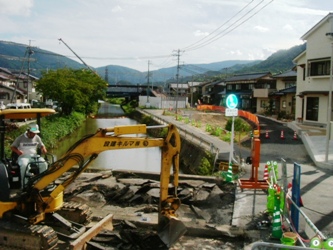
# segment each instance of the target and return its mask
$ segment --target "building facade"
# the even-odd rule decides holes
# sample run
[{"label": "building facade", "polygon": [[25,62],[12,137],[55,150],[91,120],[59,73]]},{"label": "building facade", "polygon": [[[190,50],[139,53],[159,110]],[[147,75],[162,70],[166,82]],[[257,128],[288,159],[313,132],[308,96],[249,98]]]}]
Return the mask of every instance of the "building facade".
[{"label": "building facade", "polygon": [[324,124],[328,122],[328,115],[329,109],[332,114],[333,108],[328,106],[332,88],[331,73],[332,64],[331,64],[333,49],[333,13],[330,13],[326,16],[301,37],[302,40],[307,41],[306,50],[295,58],[294,62],[297,66],[296,108],[295,118],[299,120],[301,119],[305,122]]},{"label": "building facade", "polygon": [[247,111],[254,113],[262,113],[269,103],[269,93],[276,91],[276,80],[272,76],[270,72],[263,72],[261,73],[255,73],[236,75],[225,80],[226,86],[226,95],[233,94],[237,96],[239,104],[238,108]]},{"label": "building facade", "polygon": [[296,85],[297,77],[296,66],[294,69],[286,72],[275,75],[273,77],[276,81],[276,85],[277,91],[269,93],[269,97],[270,101],[273,105],[275,112],[282,118],[294,119],[296,107]]},{"label": "building facade", "polygon": [[6,105],[9,103],[25,103],[29,102],[34,99],[40,99],[40,98],[35,91],[34,84],[38,79],[36,77],[22,73],[13,72],[9,70],[4,68],[0,68],[0,103]]}]

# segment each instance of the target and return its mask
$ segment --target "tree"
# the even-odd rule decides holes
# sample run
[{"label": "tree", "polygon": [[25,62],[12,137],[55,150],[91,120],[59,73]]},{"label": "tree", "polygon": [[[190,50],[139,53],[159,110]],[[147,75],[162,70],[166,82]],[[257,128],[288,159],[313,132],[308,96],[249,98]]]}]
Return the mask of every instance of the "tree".
[{"label": "tree", "polygon": [[99,77],[90,71],[84,70],[82,69],[76,70],[65,68],[63,69],[53,70],[42,73],[42,77],[36,82],[36,90],[43,95],[45,99],[50,99],[58,101],[61,108],[61,112],[65,114],[69,114],[73,111],[76,111],[87,114],[97,111],[98,104],[98,100],[102,100],[105,98],[106,94],[107,83]]}]

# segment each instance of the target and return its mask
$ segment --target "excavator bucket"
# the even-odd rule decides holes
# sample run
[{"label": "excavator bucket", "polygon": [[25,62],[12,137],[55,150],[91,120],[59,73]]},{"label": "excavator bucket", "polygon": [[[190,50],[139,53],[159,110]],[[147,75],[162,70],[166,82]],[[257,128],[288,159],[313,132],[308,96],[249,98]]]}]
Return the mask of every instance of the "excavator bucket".
[{"label": "excavator bucket", "polygon": [[181,222],[178,218],[174,217],[170,217],[172,218],[166,220],[166,224],[158,230],[158,234],[160,238],[167,247],[171,247],[180,237],[186,233],[186,227],[183,222]]}]

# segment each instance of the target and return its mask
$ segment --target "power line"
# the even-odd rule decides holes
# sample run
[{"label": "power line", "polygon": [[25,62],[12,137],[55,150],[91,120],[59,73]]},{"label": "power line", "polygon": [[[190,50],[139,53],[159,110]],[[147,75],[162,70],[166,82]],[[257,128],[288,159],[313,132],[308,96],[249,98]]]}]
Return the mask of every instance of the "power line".
[{"label": "power line", "polygon": [[240,13],[251,4],[254,0],[253,0],[247,4],[239,11],[229,19],[221,25],[216,29],[210,33],[206,36],[202,38],[196,42],[182,49],[184,49],[184,50],[188,49],[206,39],[220,29],[225,25],[231,21],[232,19]]},{"label": "power line", "polygon": [[[275,0],[272,0],[268,3],[266,4],[253,14],[238,24],[236,23],[242,20],[244,18],[263,3],[264,0],[263,0],[255,6],[241,17],[234,22],[229,26],[219,33],[206,41],[200,43],[192,47],[187,47],[189,48],[185,51],[190,51],[199,49],[210,44],[219,39],[225,36],[240,26],[246,22],[261,11],[263,9],[274,1]],[[232,27],[232,26],[236,24],[237,24],[236,26]]]}]

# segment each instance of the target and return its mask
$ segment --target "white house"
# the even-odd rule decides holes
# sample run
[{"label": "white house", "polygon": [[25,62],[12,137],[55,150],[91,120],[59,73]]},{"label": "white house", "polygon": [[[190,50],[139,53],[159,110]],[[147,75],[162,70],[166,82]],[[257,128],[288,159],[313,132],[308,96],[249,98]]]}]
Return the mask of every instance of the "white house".
[{"label": "white house", "polygon": [[[295,118],[304,122],[312,123],[320,125],[327,124],[328,120],[328,113],[329,95],[332,89],[331,74],[330,68],[332,67],[331,63],[333,50],[333,13],[330,13],[320,21],[301,37],[302,40],[306,41],[306,50],[299,55],[293,60],[297,67],[296,107]],[[332,113],[333,108],[329,107]],[[333,119],[333,114],[331,116]]]}]

